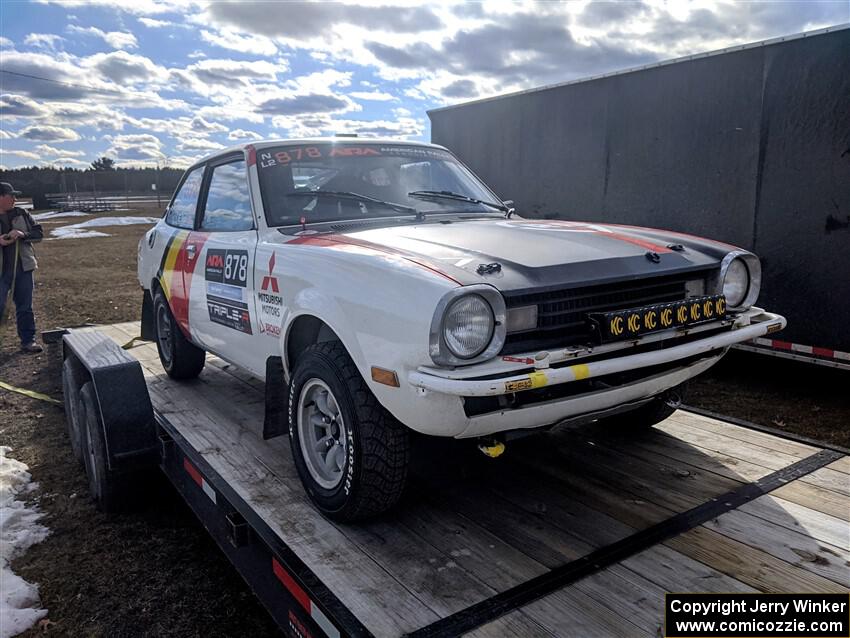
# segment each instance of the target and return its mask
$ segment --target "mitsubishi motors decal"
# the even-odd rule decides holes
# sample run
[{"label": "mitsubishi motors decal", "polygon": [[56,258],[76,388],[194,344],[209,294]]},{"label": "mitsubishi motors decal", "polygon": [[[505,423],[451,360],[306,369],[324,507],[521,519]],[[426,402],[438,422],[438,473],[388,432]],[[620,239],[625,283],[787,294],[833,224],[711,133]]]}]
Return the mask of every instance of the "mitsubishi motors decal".
[{"label": "mitsubishi motors decal", "polygon": [[272,252],[268,265],[268,274],[263,277],[260,289],[257,293],[259,316],[258,321],[261,333],[276,338],[280,336],[281,315],[283,304],[278,278],[273,273],[276,260],[276,253]]},{"label": "mitsubishi motors decal", "polygon": [[211,249],[207,251],[205,263],[206,297],[210,321],[247,334],[252,334],[250,315],[246,292],[249,263],[248,252],[244,250]]}]

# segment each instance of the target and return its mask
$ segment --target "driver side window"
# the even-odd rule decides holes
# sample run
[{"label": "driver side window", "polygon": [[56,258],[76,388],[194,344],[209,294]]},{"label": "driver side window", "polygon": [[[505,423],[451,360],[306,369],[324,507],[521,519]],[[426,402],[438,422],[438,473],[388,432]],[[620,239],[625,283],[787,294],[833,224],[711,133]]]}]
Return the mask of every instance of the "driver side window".
[{"label": "driver side window", "polygon": [[195,215],[197,207],[198,197],[203,179],[204,167],[200,166],[194,169],[186,178],[180,188],[166,214],[166,223],[171,226],[190,230],[194,228]]}]

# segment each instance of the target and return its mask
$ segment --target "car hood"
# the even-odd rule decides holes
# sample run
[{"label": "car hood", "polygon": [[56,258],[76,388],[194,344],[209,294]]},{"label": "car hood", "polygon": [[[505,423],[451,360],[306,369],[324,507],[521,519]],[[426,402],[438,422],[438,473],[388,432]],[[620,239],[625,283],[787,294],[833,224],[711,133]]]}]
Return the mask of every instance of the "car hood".
[{"label": "car hood", "polygon": [[[632,279],[713,268],[734,247],[709,240],[667,231],[634,227],[553,220],[481,219],[477,220],[456,220],[358,230],[355,225],[347,232],[315,236],[323,245],[352,243],[402,255],[447,275],[462,284],[489,283],[505,291]],[[481,268],[497,263],[499,267]]]}]

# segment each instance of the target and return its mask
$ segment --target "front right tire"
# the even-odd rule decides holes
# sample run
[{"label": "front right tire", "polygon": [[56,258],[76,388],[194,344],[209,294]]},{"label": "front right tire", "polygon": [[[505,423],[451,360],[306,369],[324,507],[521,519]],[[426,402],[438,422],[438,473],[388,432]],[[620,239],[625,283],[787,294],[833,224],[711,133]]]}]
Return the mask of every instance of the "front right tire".
[{"label": "front right tire", "polygon": [[168,375],[175,379],[189,379],[197,377],[205,365],[205,351],[191,343],[185,336],[176,321],[162,290],[158,290],[154,298],[154,323],[157,348],[161,364]]},{"label": "front right tire", "polygon": [[377,402],[343,345],[338,341],[315,344],[309,347],[299,356],[292,373],[289,396],[289,431],[291,448],[297,471],[307,493],[317,508],[328,517],[341,522],[360,520],[378,515],[390,509],[401,498],[407,479],[410,454],[410,438],[408,430]]}]

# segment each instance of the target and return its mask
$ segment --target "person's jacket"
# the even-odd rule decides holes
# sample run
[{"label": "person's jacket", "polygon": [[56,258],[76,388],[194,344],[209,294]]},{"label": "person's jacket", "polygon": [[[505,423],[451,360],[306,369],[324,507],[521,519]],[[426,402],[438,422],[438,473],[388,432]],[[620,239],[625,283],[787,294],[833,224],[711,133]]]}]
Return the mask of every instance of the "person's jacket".
[{"label": "person's jacket", "polygon": [[[4,214],[9,217],[12,229],[17,229],[25,233],[25,237],[19,240],[19,252],[22,265],[23,271],[28,272],[37,268],[37,262],[32,244],[41,241],[43,237],[43,230],[41,225],[36,222],[28,212],[19,207],[15,207]],[[0,251],[0,272],[5,272],[7,265],[2,263],[3,259],[3,251]]]}]

